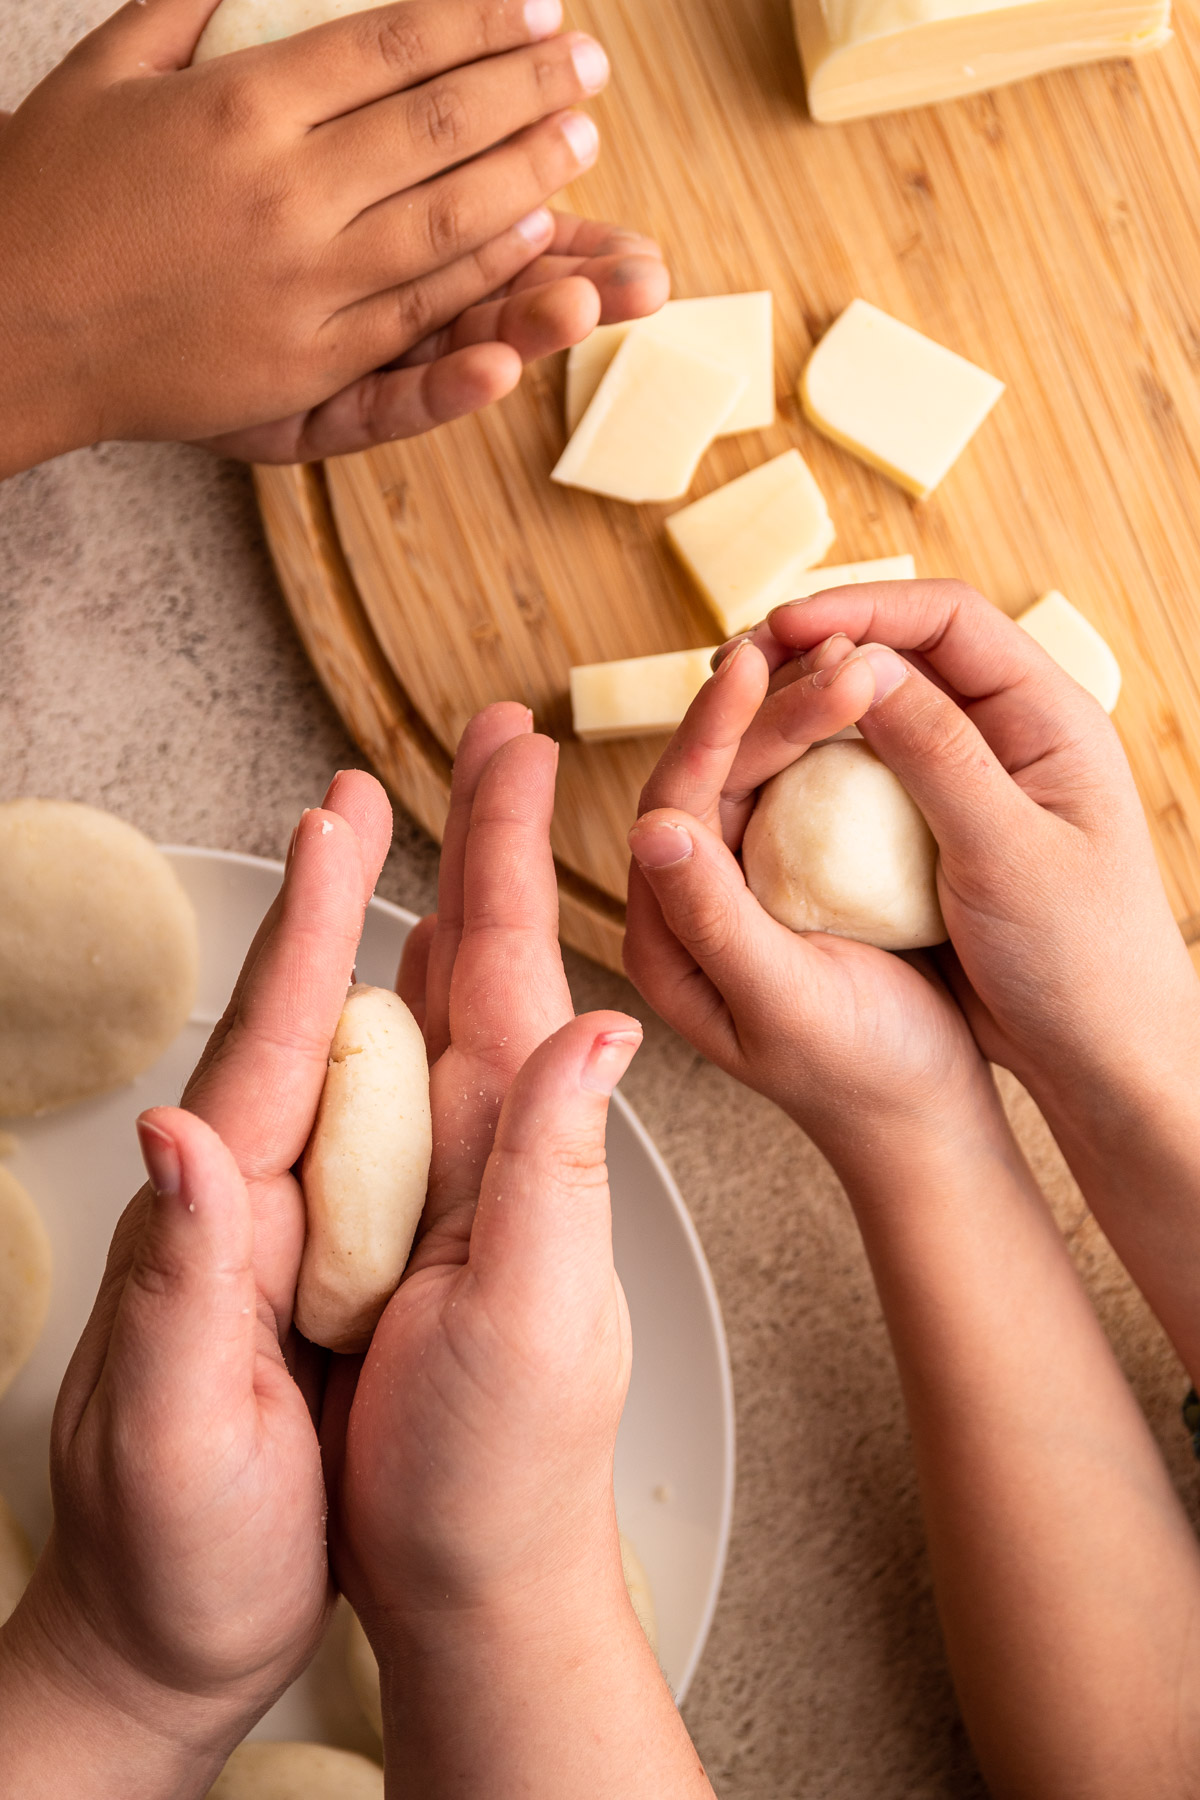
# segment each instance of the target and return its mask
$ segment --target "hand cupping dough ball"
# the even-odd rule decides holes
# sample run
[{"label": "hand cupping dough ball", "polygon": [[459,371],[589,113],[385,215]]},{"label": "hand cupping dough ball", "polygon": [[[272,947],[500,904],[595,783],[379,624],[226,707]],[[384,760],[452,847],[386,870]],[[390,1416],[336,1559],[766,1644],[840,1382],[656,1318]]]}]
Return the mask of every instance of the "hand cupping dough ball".
[{"label": "hand cupping dough ball", "polygon": [[0,1626],[11,1616],[32,1574],[35,1559],[27,1537],[2,1496],[0,1496]]},{"label": "hand cupping dough ball", "polygon": [[282,39],[347,15],[390,4],[393,0],[222,0],[203,32],[193,56],[193,63],[201,63],[238,50]]},{"label": "hand cupping dough ball", "polygon": [[34,1349],[45,1321],[50,1296],[52,1263],[50,1243],[38,1211],[28,1193],[8,1171],[0,1167],[0,1396],[5,1392]]},{"label": "hand cupping dough ball", "polygon": [[137,829],[103,811],[67,802],[27,799],[0,804],[0,1116],[25,1116],[51,1110],[126,1083],[147,1068],[181,1031],[193,1004],[197,974],[197,931],[192,907],[167,860]]},{"label": "hand cupping dough ball", "polygon": [[821,743],[764,785],[744,834],[743,863],[747,883],[765,910],[795,932],[826,932],[892,951],[939,944],[947,937],[936,888],[937,845],[922,814],[896,776],[875,755],[865,742],[852,740]]},{"label": "hand cupping dough ball", "polygon": [[363,1756],[324,1745],[296,1742],[251,1742],[235,1750],[208,1795],[208,1800],[385,1800],[384,1770]]},{"label": "hand cupping dough ball", "polygon": [[297,1326],[311,1341],[342,1353],[365,1350],[379,1317],[399,1283],[424,1206],[432,1148],[428,1063],[421,1029],[405,1004],[391,990],[359,985],[350,989],[336,1030],[315,1125],[301,1165],[308,1228],[298,1281],[295,1315]]}]

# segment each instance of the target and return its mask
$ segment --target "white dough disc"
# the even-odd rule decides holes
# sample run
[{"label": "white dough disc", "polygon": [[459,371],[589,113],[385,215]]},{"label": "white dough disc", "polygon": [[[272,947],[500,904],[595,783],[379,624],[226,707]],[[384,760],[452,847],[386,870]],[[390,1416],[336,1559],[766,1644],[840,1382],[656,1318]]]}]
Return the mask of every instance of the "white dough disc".
[{"label": "white dough disc", "polygon": [[387,4],[394,0],[221,0],[202,34],[193,57],[194,65],[226,54],[257,45],[280,40],[338,18]]},{"label": "white dough disc", "polygon": [[122,1085],[150,1066],[183,1028],[195,998],[198,954],[195,912],[172,868],[155,846],[132,826],[98,809],[67,802],[25,798],[0,804],[0,1117],[34,1115]]},{"label": "white dough disc", "polygon": [[208,1795],[208,1800],[385,1800],[383,1768],[361,1755],[319,1744],[295,1742],[247,1742],[235,1750]]},{"label": "white dough disc", "polygon": [[50,1242],[40,1216],[29,1194],[8,1171],[0,1166],[0,1396],[6,1391],[33,1351],[45,1321],[50,1296],[52,1261]]},{"label": "white dough disc", "polygon": [[764,785],[745,832],[742,861],[748,885],[766,911],[795,932],[822,931],[894,951],[942,943],[947,935],[936,890],[937,845],[921,812],[898,779],[862,740],[831,740],[817,746]]},{"label": "white dough disc", "polygon": [[27,1537],[2,1496],[0,1496],[0,1626],[6,1621],[16,1606],[32,1573],[35,1559]]}]

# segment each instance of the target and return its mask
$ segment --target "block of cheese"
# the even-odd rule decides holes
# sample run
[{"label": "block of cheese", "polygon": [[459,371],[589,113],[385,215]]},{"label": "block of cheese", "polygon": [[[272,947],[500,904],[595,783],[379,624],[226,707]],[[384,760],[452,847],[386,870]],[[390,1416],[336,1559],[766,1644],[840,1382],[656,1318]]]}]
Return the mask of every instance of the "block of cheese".
[{"label": "block of cheese", "polygon": [[221,0],[201,36],[192,60],[197,64],[237,50],[285,38],[341,17],[387,4],[390,0]]},{"label": "block of cheese", "polygon": [[915,562],[911,553],[838,565],[825,565],[819,568],[810,568],[796,579],[789,598],[803,599],[819,592],[841,586],[915,579]]},{"label": "block of cheese", "polygon": [[803,372],[799,393],[804,412],[820,431],[919,498],[925,498],[941,481],[1004,391],[1004,384],[972,363],[861,299],[854,299],[816,346]]},{"label": "block of cheese", "polygon": [[718,435],[727,436],[773,425],[775,413],[772,297],[769,291],[673,300],[647,319],[598,327],[567,354],[565,409],[567,431],[573,432],[618,347],[632,330],[652,332],[657,338],[676,343],[745,374],[746,389]]},{"label": "block of cheese", "polygon": [[1121,685],[1121,671],[1115,655],[1106,641],[1090,622],[1058,590],[1051,590],[1016,620],[1064,670],[1111,714],[1117,702]]},{"label": "block of cheese", "polygon": [[641,332],[631,332],[617,350],[581,420],[551,474],[553,480],[633,503],[672,500],[686,493],[702,455],[733,410],[746,385],[745,377],[701,354]]},{"label": "block of cheese", "polygon": [[1056,68],[1158,49],[1169,39],[1170,0],[793,0],[794,21],[806,78],[809,111],[816,121],[833,122],[915,107],[997,87]]},{"label": "block of cheese", "polygon": [[569,672],[574,732],[579,739],[592,742],[672,732],[682,720],[690,704],[711,674],[711,662],[716,646],[573,667]]},{"label": "block of cheese", "polygon": [[835,533],[822,493],[798,451],[793,449],[761,465],[668,518],[665,525],[669,541],[696,582],[728,638],[763,619],[770,608],[793,595],[795,581],[828,551]]}]

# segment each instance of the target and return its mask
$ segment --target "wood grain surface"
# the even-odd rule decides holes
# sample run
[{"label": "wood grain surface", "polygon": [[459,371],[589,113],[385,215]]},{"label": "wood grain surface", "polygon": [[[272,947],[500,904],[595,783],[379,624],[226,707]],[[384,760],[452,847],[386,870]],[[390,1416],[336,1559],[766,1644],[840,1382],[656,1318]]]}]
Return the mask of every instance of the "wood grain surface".
[{"label": "wood grain surface", "polygon": [[[776,298],[777,426],[716,444],[700,467],[693,498],[794,444],[814,469],[838,529],[831,562],[913,551],[919,574],[964,576],[1014,614],[1051,586],[1061,587],[1113,644],[1126,681],[1115,719],[1135,769],[1173,907],[1189,940],[1200,934],[1200,165],[1193,125],[1200,114],[1196,27],[1185,14],[1174,43],[1155,57],[1058,74],[982,97],[841,127],[808,121],[785,0],[574,1],[571,21],[602,38],[615,65],[612,86],[596,107],[605,149],[598,167],[567,197],[577,210],[647,229],[664,245],[679,296],[769,287]],[[554,841],[565,889],[564,936],[615,966],[626,868],[625,833],[661,740],[589,747],[570,740],[566,690],[569,664],[713,642],[718,633],[665,546],[662,507],[631,507],[551,485],[547,475],[561,448],[562,357],[530,370],[520,391],[498,407],[424,437],[329,463],[324,472],[262,471],[259,486],[276,561],[307,646],[343,715],[405,805],[436,833],[450,752],[466,718],[490,698],[522,698],[564,743]],[[795,383],[813,342],[855,294],[867,298],[1001,376],[1009,391],[932,499],[919,505],[807,427],[794,400]]]}]

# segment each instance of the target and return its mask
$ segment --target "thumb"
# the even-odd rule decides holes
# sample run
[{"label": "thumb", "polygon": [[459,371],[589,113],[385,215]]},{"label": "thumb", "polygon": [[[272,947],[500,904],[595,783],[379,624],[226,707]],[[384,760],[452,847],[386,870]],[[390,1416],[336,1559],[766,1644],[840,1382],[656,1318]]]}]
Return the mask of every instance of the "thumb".
[{"label": "thumb", "polygon": [[638,1021],[620,1013],[597,1012],[574,1019],[543,1043],[524,1064],[505,1098],[483,1180],[471,1238],[470,1261],[482,1283],[494,1281],[508,1292],[524,1289],[527,1300],[561,1288],[565,1269],[601,1259],[611,1268],[611,1215],[605,1156],[605,1132],[610,1097],[640,1045],[643,1031]]},{"label": "thumb", "polygon": [[71,56],[96,67],[110,80],[166,73],[188,67],[203,31],[221,0],[131,0],[78,45]]},{"label": "thumb", "polygon": [[180,1109],[156,1108],[140,1116],[137,1129],[152,1188],[113,1325],[103,1379],[119,1377],[122,1393],[135,1411],[168,1424],[214,1409],[228,1412],[241,1396],[251,1391],[258,1330],[257,1297],[252,1263],[253,1231],[246,1185],[231,1154],[215,1132],[200,1119]]},{"label": "thumb", "polygon": [[1032,817],[1041,811],[1017,786],[961,706],[893,650],[872,644],[869,657],[875,680],[875,699],[857,722],[861,736],[900,780],[921,811],[938,843],[942,859],[972,863],[988,856],[1014,832],[1028,830]]}]

